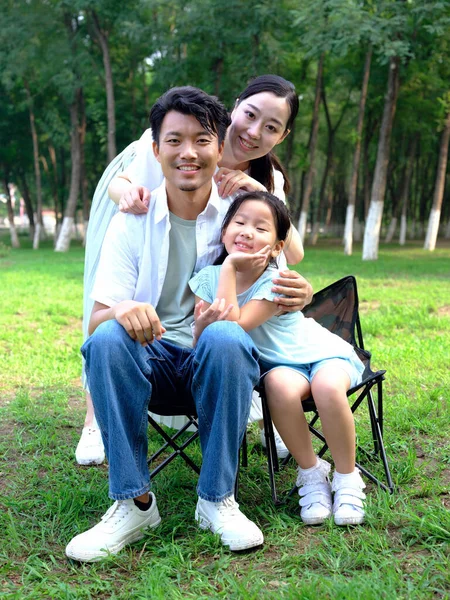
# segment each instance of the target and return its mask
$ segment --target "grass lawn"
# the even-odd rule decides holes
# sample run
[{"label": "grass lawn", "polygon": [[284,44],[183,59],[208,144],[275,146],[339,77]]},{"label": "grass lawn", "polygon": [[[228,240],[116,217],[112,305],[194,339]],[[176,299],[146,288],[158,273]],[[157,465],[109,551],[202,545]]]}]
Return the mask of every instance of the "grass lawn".
[{"label": "grass lawn", "polygon": [[[445,598],[450,597],[448,549],[450,525],[449,473],[450,329],[450,244],[443,244],[434,253],[424,252],[418,244],[382,246],[377,262],[361,262],[359,247],[353,257],[345,257],[338,243],[326,242],[320,247],[307,249],[301,270],[317,290],[346,274],[354,274],[358,280],[362,321],[366,347],[373,352],[373,366],[387,369],[385,388],[385,442],[397,491],[391,496],[368,483],[367,524],[353,529],[339,528],[330,523],[320,527],[307,527],[301,523],[295,498],[279,509],[272,506],[265,459],[256,429],[250,428],[249,467],[241,473],[240,502],[246,514],[256,520],[265,533],[264,547],[247,553],[229,553],[212,534],[199,531],[194,522],[196,477],[178,459],[155,480],[154,488],[163,520],[161,526],[117,556],[92,565],[73,564],[65,558],[64,547],[72,537],[95,523],[110,504],[107,495],[107,467],[78,467],[73,456],[84,416],[82,391],[79,378],[81,334],[83,249],[75,244],[67,254],[55,254],[48,243],[35,253],[23,237],[21,250],[9,251],[0,243],[0,599],[78,598],[149,599],[220,598],[352,599]],[[361,410],[356,422],[359,438],[368,438],[366,414]],[[290,488],[295,478],[295,468],[289,467],[281,475],[281,487]]]}]

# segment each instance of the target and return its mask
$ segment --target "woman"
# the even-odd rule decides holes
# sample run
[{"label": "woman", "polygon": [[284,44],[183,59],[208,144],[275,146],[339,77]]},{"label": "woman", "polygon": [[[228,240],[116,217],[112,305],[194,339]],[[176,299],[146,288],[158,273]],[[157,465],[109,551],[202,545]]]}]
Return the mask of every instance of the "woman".
[{"label": "woman", "polygon": [[[290,186],[285,171],[273,153],[273,148],[287,138],[298,111],[298,98],[293,84],[276,75],[264,75],[253,79],[236,101],[226,139],[224,151],[215,179],[221,198],[233,194],[239,190],[272,192],[284,201]],[[153,154],[151,133],[148,129],[139,141],[132,143],[111,163],[104,173],[94,194],[87,236],[84,283],[84,302],[83,335],[87,338],[87,329],[93,302],[90,298],[104,236],[111,219],[118,210],[138,214],[147,212],[150,199],[150,191],[161,183],[162,177],[160,166]],[[104,450],[89,394],[86,393],[87,411],[84,429],[75,455],[79,464],[100,464],[104,459]],[[288,296],[277,300],[284,310],[290,307],[297,310],[310,300],[312,291],[310,285],[295,272],[286,271],[286,276],[276,290],[278,294]],[[286,261],[291,263],[289,252],[290,241],[300,242],[298,233],[292,225],[285,248]],[[288,452],[282,448],[280,455]],[[83,383],[86,383],[83,369]]]}]

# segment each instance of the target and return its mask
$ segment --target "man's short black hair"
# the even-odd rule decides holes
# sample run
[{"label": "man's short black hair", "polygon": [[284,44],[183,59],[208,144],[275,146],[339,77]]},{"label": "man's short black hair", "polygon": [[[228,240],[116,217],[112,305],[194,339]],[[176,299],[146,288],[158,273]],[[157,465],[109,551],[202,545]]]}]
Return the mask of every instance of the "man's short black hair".
[{"label": "man's short black hair", "polygon": [[224,141],[227,129],[231,121],[228,112],[222,103],[214,96],[209,95],[200,89],[190,86],[171,88],[156,101],[150,112],[150,123],[152,131],[152,135],[155,142],[159,147],[161,125],[164,118],[169,111],[176,111],[183,114],[194,116],[199,122],[205,130],[212,134],[217,135],[219,145]]}]

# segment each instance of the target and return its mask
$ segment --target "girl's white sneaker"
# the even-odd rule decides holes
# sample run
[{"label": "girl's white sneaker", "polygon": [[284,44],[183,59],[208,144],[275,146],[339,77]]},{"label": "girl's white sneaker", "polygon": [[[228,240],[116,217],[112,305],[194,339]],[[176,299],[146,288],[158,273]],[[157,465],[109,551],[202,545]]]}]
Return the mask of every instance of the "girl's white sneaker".
[{"label": "girl's white sneaker", "polygon": [[356,525],[363,523],[365,515],[364,506],[364,501],[366,496],[362,490],[366,487],[364,482],[361,477],[359,470],[355,468],[354,472],[349,474],[341,474],[335,472],[332,484],[332,490],[334,493],[333,511],[334,521],[339,526]]},{"label": "girl's white sneaker", "polygon": [[322,459],[318,458],[315,466],[309,469],[304,469],[298,468],[298,474],[296,484],[298,488],[298,493],[300,497],[299,504],[301,508],[300,513],[301,518],[304,523],[310,525],[316,525],[321,524],[331,515],[332,503],[331,488],[328,476],[331,467],[329,463]]}]

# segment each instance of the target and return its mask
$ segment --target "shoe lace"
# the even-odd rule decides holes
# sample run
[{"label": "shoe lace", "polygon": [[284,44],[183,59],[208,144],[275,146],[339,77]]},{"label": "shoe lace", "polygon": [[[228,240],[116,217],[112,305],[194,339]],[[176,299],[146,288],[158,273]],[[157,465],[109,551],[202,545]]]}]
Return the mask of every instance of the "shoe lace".
[{"label": "shoe lace", "polygon": [[239,515],[240,513],[239,508],[239,504],[235,501],[233,497],[228,497],[223,500],[218,506],[218,510],[221,515],[231,518]]},{"label": "shoe lace", "polygon": [[130,510],[128,503],[121,501],[116,501],[108,510],[103,516],[101,520],[105,524],[111,525],[113,526],[119,523],[122,519],[126,517]]}]

